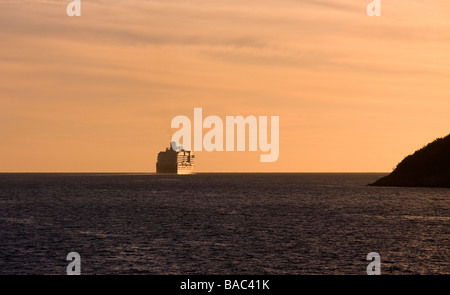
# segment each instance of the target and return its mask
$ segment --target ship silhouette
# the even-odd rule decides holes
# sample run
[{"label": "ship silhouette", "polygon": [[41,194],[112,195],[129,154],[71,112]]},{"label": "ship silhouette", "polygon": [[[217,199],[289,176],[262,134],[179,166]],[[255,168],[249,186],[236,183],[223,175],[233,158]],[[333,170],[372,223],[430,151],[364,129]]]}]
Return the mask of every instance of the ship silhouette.
[{"label": "ship silhouette", "polygon": [[182,174],[192,174],[194,166],[194,161],[195,155],[193,155],[193,152],[184,150],[182,146],[177,146],[175,142],[172,141],[169,148],[164,151],[159,152],[156,165],[156,172],[159,173]]}]

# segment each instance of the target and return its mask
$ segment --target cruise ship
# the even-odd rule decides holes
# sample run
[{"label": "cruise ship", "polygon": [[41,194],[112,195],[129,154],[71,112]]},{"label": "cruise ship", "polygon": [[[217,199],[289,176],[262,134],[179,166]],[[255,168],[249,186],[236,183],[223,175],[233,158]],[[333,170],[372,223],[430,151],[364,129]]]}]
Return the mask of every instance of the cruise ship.
[{"label": "cruise ship", "polygon": [[192,174],[194,166],[194,159],[195,157],[191,151],[186,151],[181,147],[183,146],[177,147],[175,142],[171,142],[170,147],[165,149],[167,151],[161,151],[158,155],[156,166],[156,172],[159,173],[184,174]]}]

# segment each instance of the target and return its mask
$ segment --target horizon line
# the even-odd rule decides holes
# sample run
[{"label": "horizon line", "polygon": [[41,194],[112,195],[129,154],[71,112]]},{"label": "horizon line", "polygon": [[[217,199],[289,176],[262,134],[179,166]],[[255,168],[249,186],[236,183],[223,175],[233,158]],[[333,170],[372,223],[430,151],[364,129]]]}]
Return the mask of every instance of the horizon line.
[{"label": "horizon line", "polygon": [[[314,172],[315,171],[309,172],[306,171],[302,172],[281,172],[277,171],[273,172],[244,172],[246,171],[241,172],[237,171],[238,172],[209,172],[198,172],[192,173],[192,175],[197,174],[384,174],[393,172],[375,172],[377,171],[367,172],[344,171],[336,172],[322,172],[318,171]],[[74,171],[72,172],[60,172],[56,171],[46,172],[33,171],[23,172],[1,172],[0,170],[0,174],[144,174],[142,175],[149,174],[172,175],[178,175],[174,173],[167,173],[145,172],[85,172],[87,171],[81,172]]]}]

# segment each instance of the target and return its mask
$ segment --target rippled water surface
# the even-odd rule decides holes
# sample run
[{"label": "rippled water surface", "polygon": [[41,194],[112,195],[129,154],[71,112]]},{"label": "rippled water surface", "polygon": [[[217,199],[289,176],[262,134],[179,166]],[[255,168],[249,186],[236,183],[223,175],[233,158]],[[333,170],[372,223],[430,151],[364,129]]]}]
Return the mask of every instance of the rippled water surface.
[{"label": "rippled water surface", "polygon": [[72,250],[81,254],[81,270],[83,274],[365,274],[367,265],[366,256],[369,252],[378,252],[381,256],[381,270],[383,274],[450,274],[450,189],[366,187],[383,174],[202,174],[186,176],[113,174],[0,174],[0,274],[65,274],[67,265],[66,256]]}]

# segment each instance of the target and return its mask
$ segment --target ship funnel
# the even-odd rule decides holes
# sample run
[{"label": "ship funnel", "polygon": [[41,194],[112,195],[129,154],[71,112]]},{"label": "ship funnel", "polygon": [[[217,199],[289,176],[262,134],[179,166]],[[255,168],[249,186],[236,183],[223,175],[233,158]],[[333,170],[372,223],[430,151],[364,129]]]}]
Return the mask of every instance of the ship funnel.
[{"label": "ship funnel", "polygon": [[177,146],[175,141],[173,141],[169,144],[171,144],[171,149],[175,151],[181,151],[183,149],[181,145],[179,146]]}]

